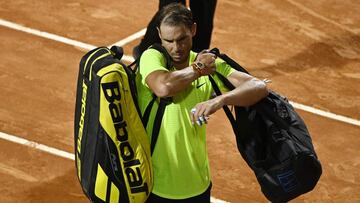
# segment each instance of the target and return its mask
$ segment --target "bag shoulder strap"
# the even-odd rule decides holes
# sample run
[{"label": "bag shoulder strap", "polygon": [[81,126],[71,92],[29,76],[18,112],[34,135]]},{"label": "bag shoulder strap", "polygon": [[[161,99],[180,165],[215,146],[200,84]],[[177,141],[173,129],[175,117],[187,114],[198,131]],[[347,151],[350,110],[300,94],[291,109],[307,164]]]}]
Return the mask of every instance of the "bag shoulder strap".
[{"label": "bag shoulder strap", "polygon": [[161,125],[162,120],[165,110],[166,106],[172,102],[172,98],[168,97],[170,98],[160,98],[160,102],[158,108],[155,118],[155,119],[152,132],[151,143],[151,153],[152,155],[158,138]]},{"label": "bag shoulder strap", "polygon": [[[218,57],[222,59],[233,68],[239,71],[247,73],[249,72],[225,54],[220,54],[220,52],[218,48],[214,48],[209,51],[214,54]],[[233,130],[236,135],[236,136],[240,136],[238,131],[236,127],[236,120],[230,110],[228,106],[223,106],[223,109],[229,120],[232,126]],[[235,86],[224,76],[218,72],[214,72],[219,78],[224,85],[231,90],[235,89]],[[209,74],[209,79],[215,92],[218,96],[222,94],[218,86],[213,78]]]},{"label": "bag shoulder strap", "polygon": [[[172,97],[168,97],[166,98],[160,98],[160,100],[158,108],[155,117],[155,119],[151,136],[151,154],[153,153],[158,138],[162,120],[165,110],[166,106],[172,102]],[[158,44],[154,44],[147,49],[154,49],[160,52],[164,55],[166,62],[166,68],[169,70],[172,66],[172,60],[170,56],[166,50],[162,45]],[[154,103],[158,97],[154,94],[153,93],[152,99],[147,106],[144,113],[142,120],[145,127],[147,126],[151,111],[152,108]]]},{"label": "bag shoulder strap", "polygon": [[231,58],[225,54],[221,53],[220,52],[218,48],[214,48],[209,51],[214,54],[218,57],[222,59],[229,65],[233,68],[241,72],[243,72],[249,74],[250,74],[247,70]]},{"label": "bag shoulder strap", "polygon": [[[295,129],[288,124],[278,115],[274,112],[270,111],[271,110],[266,107],[266,103],[265,100],[267,100],[269,96],[252,106],[256,109],[256,110],[269,119],[270,119],[275,123],[281,126],[281,127],[290,131],[294,134],[296,134],[297,129]],[[229,57],[225,54],[220,54],[220,52],[218,48],[213,48],[210,52],[214,53],[216,56],[222,59],[233,68],[237,70],[245,73],[250,74],[249,72],[235,61]],[[234,89],[235,88],[227,78],[220,74],[220,73],[216,72],[217,75],[226,87],[230,89]],[[236,128],[235,124],[237,124],[231,120],[235,120],[231,113],[232,118],[229,118],[230,114],[226,112],[227,110],[225,112],[229,119],[234,129]],[[219,95],[216,91],[216,86],[218,90],[219,89],[214,81],[213,83],[212,81],[212,85],[217,95]],[[220,94],[222,93],[219,90]],[[271,91],[270,94],[272,94]]]},{"label": "bag shoulder strap", "polygon": [[[233,115],[231,111],[227,105],[223,106],[223,109],[231,124],[233,129],[237,136],[239,134],[236,127],[236,120]],[[214,90],[216,94],[216,95],[220,96],[222,94],[219,87],[218,86],[212,76],[208,75],[210,76],[208,76]],[[233,86],[225,77],[220,74],[216,72],[216,73],[219,77],[224,79],[233,87]],[[230,88],[229,86],[228,88]]]}]

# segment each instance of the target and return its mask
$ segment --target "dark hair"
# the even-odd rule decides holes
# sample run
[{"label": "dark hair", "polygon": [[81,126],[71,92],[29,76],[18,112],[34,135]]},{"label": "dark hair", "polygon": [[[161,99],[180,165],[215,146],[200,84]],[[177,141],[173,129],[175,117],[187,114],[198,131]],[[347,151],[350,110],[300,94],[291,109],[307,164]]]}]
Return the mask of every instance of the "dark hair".
[{"label": "dark hair", "polygon": [[158,23],[157,28],[158,26],[159,28],[162,23],[173,26],[181,25],[182,24],[189,28],[191,28],[194,22],[193,19],[191,11],[182,4],[180,3],[171,3],[160,10],[158,14]]}]

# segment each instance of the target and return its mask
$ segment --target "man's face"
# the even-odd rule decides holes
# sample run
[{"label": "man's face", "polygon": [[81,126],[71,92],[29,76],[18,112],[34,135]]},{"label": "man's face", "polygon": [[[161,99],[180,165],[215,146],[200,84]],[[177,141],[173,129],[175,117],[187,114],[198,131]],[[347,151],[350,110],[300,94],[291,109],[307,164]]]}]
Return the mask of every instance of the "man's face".
[{"label": "man's face", "polygon": [[195,34],[196,29],[196,25],[194,24],[191,29],[190,29],[184,25],[173,26],[165,24],[161,24],[159,30],[159,34],[162,44],[166,49],[172,58],[175,63],[185,63],[188,59],[189,54],[192,47],[192,38]]}]

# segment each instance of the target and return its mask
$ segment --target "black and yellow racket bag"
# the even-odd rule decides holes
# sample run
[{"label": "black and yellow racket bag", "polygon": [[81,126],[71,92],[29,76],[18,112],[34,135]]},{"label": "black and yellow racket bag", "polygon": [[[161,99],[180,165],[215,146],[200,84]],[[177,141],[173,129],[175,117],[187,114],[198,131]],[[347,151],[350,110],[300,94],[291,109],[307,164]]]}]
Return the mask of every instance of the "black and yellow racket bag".
[{"label": "black and yellow racket bag", "polygon": [[135,75],[132,69],[121,63],[122,49],[118,47],[109,48],[101,47],[88,52],[81,60],[78,78],[74,124],[75,130],[75,159],[78,178],[85,194],[92,202],[129,203],[141,203],[145,202],[152,189],[153,181],[153,176],[151,162],[150,144],[144,128],[136,101]]}]

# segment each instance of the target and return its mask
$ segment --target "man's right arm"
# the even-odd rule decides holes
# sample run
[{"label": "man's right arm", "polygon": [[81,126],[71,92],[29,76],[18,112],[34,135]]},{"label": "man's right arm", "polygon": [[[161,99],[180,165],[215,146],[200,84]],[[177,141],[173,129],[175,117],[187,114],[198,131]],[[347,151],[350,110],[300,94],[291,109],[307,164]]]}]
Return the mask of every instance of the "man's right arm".
[{"label": "man's right arm", "polygon": [[157,70],[152,72],[147,76],[145,80],[150,89],[159,97],[170,97],[187,88],[192,82],[193,81],[199,77],[198,73],[191,67],[186,67],[186,68],[179,70],[173,71],[169,71]]},{"label": "man's right arm", "polygon": [[[155,58],[147,58],[143,61],[149,61],[149,63],[141,63],[140,65],[143,69],[145,65],[145,68],[149,68],[149,66],[155,66],[149,73],[145,75],[145,81],[149,88],[159,97],[169,97],[173,96],[189,87],[194,80],[195,80],[202,75],[191,66],[189,66],[179,70],[171,71],[164,70],[164,68],[158,68],[157,66],[161,66],[161,63],[154,63],[154,60],[159,60]],[[196,61],[199,61],[205,64],[211,68],[206,68],[204,75],[206,75],[216,70],[214,65],[215,59],[212,59],[212,54],[208,53],[200,53],[198,56]],[[145,57],[151,57],[150,55],[144,56]]]}]

